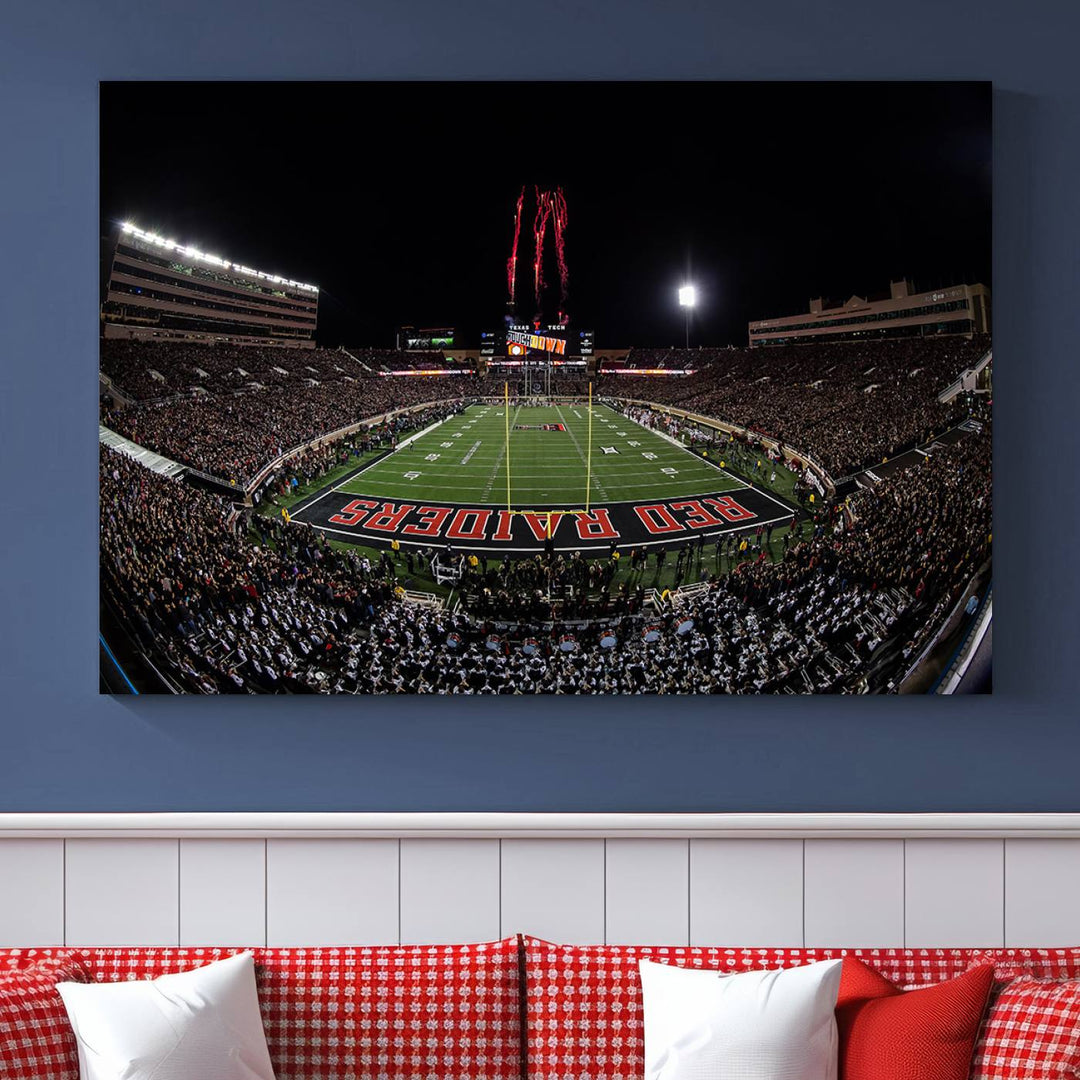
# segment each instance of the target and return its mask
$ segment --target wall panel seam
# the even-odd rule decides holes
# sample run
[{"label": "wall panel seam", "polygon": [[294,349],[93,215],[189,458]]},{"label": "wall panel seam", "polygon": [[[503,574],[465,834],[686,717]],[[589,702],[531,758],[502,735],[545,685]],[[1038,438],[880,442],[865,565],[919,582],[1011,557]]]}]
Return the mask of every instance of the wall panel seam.
[{"label": "wall panel seam", "polygon": [[693,890],[692,875],[692,857],[691,852],[692,846],[692,842],[689,838],[686,840],[687,854],[687,903],[686,907],[687,917],[686,944],[689,948],[692,938],[692,894]]},{"label": "wall panel seam", "polygon": [[1004,839],[1002,841],[1002,923],[1001,946],[1006,947],[1008,941],[1007,932],[1007,901],[1008,879],[1008,863],[1007,859],[1008,841]]},{"label": "wall panel seam", "polygon": [[607,908],[608,902],[607,877],[607,849],[608,839],[604,838],[602,842],[602,931],[604,944],[608,943]]},{"label": "wall panel seam", "polygon": [[802,939],[801,944],[805,949],[807,940],[806,929],[806,839],[801,840],[801,888],[802,902],[801,907]]}]

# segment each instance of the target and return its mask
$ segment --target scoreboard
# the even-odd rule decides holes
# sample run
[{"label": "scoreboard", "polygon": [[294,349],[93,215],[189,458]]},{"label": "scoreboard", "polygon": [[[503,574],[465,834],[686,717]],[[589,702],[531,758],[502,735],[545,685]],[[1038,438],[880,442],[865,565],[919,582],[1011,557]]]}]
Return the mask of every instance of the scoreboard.
[{"label": "scoreboard", "polygon": [[574,356],[588,357],[594,354],[594,331],[566,325],[510,324],[502,331],[490,330],[482,331],[480,337],[480,354],[491,358],[504,357],[520,360],[525,358],[530,354],[543,353],[555,358]]}]

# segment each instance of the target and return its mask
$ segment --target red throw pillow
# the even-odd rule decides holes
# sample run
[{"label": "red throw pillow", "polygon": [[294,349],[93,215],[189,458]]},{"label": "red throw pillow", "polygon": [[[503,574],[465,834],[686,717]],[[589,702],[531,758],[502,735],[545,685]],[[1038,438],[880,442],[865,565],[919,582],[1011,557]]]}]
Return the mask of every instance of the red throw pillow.
[{"label": "red throw pillow", "polygon": [[0,972],[0,1075],[6,1080],[79,1080],[79,1066],[76,1040],[63,1002],[55,987],[58,981],[88,982],[92,980],[78,957],[62,956],[41,960],[24,968]]},{"label": "red throw pillow", "polygon": [[993,1000],[976,1048],[972,1070],[972,1080],[1070,1080],[1080,1074],[1080,980],[1055,981],[1019,977],[1003,987]]},{"label": "red throw pillow", "polygon": [[857,958],[845,957],[837,1006],[840,1080],[967,1080],[981,1020],[993,980],[993,968],[989,965],[974,968],[951,981],[904,992]]}]

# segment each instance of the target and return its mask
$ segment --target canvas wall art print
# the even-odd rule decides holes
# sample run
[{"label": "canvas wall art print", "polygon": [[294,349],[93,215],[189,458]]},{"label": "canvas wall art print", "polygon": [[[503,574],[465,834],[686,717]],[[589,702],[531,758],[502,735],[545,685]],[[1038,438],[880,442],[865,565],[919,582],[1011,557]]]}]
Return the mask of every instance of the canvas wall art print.
[{"label": "canvas wall art print", "polygon": [[106,83],[101,86],[100,521],[102,691],[205,694],[875,694],[988,689],[992,497],[991,186],[989,83],[393,83]]}]

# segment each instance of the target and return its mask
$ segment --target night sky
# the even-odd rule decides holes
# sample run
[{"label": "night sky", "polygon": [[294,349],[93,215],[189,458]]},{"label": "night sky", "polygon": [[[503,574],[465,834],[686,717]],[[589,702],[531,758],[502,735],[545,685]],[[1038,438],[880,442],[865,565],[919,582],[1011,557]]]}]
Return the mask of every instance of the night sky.
[{"label": "night sky", "polygon": [[[564,188],[568,211],[569,311],[576,325],[595,328],[597,346],[682,344],[685,329],[674,291],[688,277],[700,288],[691,344],[745,344],[747,320],[802,312],[813,295],[839,300],[887,289],[890,278],[909,277],[920,290],[969,280],[991,284],[991,99],[989,83],[102,83],[101,92],[101,234],[125,220],[233,261],[320,286],[319,343],[390,346],[396,325],[456,326],[466,347],[477,347],[479,329],[501,325],[507,302],[506,264],[512,239],[514,207],[521,185]],[[519,316],[531,316],[532,215],[528,198],[519,251]],[[550,226],[546,314],[554,316],[558,294]]]}]

